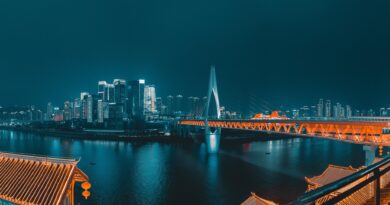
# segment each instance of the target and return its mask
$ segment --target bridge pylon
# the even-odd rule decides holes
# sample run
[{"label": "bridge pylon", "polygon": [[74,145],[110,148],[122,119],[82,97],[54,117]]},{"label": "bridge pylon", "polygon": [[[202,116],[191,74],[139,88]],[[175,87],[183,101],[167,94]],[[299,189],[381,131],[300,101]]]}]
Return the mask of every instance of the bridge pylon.
[{"label": "bridge pylon", "polygon": [[205,140],[208,152],[211,153],[217,153],[219,149],[220,140],[221,136],[221,128],[210,128],[208,124],[209,110],[210,109],[211,97],[214,97],[215,102],[216,105],[217,119],[220,119],[221,115],[220,109],[220,105],[218,93],[216,76],[215,67],[211,65],[210,75],[207,103],[205,113]]}]

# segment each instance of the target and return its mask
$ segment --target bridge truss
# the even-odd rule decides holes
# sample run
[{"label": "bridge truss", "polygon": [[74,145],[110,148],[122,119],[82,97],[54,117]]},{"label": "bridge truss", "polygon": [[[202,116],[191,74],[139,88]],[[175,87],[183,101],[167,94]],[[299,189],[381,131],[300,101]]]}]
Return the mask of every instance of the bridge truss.
[{"label": "bridge truss", "polygon": [[[390,127],[390,122],[374,122],[350,121],[306,120],[208,120],[208,126],[218,128],[235,129],[281,133],[300,135],[332,139],[342,141],[358,144],[362,144],[380,146],[390,146],[390,133],[383,132]],[[205,121],[199,120],[182,120],[178,123],[184,125],[201,126],[205,126]]]}]

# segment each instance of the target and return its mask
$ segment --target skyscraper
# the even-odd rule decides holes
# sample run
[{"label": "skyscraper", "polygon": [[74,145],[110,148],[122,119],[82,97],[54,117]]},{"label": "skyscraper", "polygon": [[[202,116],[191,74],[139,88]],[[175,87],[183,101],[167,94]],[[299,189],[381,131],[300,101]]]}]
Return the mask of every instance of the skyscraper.
[{"label": "skyscraper", "polygon": [[380,108],[379,115],[382,117],[387,116],[387,112],[386,108]]},{"label": "skyscraper", "polygon": [[88,123],[92,123],[93,121],[93,96],[89,94],[84,97],[86,105],[86,112],[85,110],[86,118]]},{"label": "skyscraper", "polygon": [[351,118],[352,116],[352,109],[350,105],[346,105],[346,118]]},{"label": "skyscraper", "polygon": [[163,114],[162,111],[163,103],[162,102],[162,98],[160,97],[156,97],[156,111],[161,114]]},{"label": "skyscraper", "polygon": [[174,102],[173,102],[174,100],[172,95],[168,95],[170,96],[167,96],[166,104],[167,108],[167,114],[172,115],[173,115],[174,111]]},{"label": "skyscraper", "polygon": [[103,100],[99,99],[97,105],[97,110],[98,114],[97,115],[97,122],[99,123],[103,123],[104,121],[104,104],[105,102]]},{"label": "skyscraper", "polygon": [[323,117],[324,115],[324,103],[323,99],[320,99],[318,104],[317,107],[317,117]]},{"label": "skyscraper", "polygon": [[326,101],[325,110],[325,117],[329,118],[330,116],[331,118],[331,101],[329,100]]},{"label": "skyscraper", "polygon": [[145,80],[139,79],[141,80],[138,80],[128,81],[127,90],[128,99],[126,109],[127,107],[127,112],[128,116],[129,116],[142,119],[144,116],[144,96]]},{"label": "skyscraper", "polygon": [[72,119],[73,117],[72,118],[73,108],[73,103],[69,101],[65,101],[64,104],[64,120],[67,121]]},{"label": "skyscraper", "polygon": [[175,99],[175,109],[174,109],[176,114],[181,115],[182,115],[184,110],[183,109],[183,96],[181,95],[177,95]]},{"label": "skyscraper", "polygon": [[74,101],[73,106],[73,113],[72,115],[73,119],[80,119],[81,117],[81,107],[82,109],[81,100],[78,98],[77,97]]},{"label": "skyscraper", "polygon": [[118,104],[119,103],[125,103],[127,97],[126,94],[126,81],[121,79],[116,79],[113,81],[114,89],[114,102]]},{"label": "skyscraper", "polygon": [[47,120],[51,120],[53,119],[54,109],[54,108],[51,102],[50,101],[47,105]]},{"label": "skyscraper", "polygon": [[104,95],[104,99],[102,99],[106,102],[113,102],[115,101],[114,94],[114,89],[115,89],[113,84],[108,84],[105,86]]},{"label": "skyscraper", "polygon": [[99,81],[98,84],[98,93],[99,99],[102,99],[103,101],[104,97],[105,89],[107,85],[107,82],[105,81]]},{"label": "skyscraper", "polygon": [[156,112],[156,97],[155,86],[153,85],[145,85],[144,90],[144,106],[145,114],[151,114]]},{"label": "skyscraper", "polygon": [[80,100],[84,100],[85,96],[89,95],[89,93],[87,92],[81,92],[80,95]]}]

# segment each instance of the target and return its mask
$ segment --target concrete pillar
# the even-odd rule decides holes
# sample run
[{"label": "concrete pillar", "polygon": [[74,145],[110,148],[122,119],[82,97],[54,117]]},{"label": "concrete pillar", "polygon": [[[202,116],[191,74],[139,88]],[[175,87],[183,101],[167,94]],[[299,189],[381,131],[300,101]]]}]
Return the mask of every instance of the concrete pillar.
[{"label": "concrete pillar", "polygon": [[221,128],[210,129],[210,127],[206,127],[205,130],[205,141],[208,153],[212,154],[214,153],[218,153],[219,149],[221,134]]},{"label": "concrete pillar", "polygon": [[365,152],[365,165],[368,166],[372,164],[373,164],[373,163],[375,159],[375,155],[377,147],[375,146],[364,145],[363,148],[363,149]]}]

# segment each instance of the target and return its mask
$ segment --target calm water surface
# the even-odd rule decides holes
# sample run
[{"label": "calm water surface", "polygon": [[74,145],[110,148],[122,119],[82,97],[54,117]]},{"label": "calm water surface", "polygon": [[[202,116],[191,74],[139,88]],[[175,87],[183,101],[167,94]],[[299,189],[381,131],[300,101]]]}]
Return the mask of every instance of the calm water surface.
[{"label": "calm water surface", "polygon": [[92,184],[91,197],[87,201],[82,198],[80,184],[76,190],[76,204],[228,204],[238,205],[247,198],[251,192],[280,203],[287,203],[305,191],[306,187],[304,176],[311,176],[320,174],[329,164],[358,167],[364,164],[364,153],[361,145],[356,145],[321,139],[308,139],[302,138],[261,141],[244,144],[223,144],[219,155],[207,155],[204,144],[168,144],[150,143],[140,144],[120,142],[66,139],[9,131],[0,131],[0,151],[45,155],[63,157],[81,158],[79,166],[89,177]]}]

